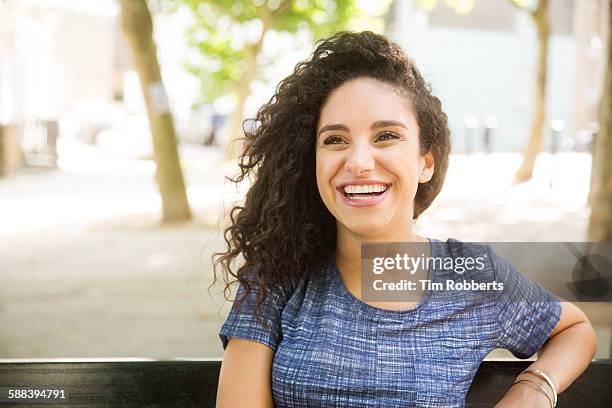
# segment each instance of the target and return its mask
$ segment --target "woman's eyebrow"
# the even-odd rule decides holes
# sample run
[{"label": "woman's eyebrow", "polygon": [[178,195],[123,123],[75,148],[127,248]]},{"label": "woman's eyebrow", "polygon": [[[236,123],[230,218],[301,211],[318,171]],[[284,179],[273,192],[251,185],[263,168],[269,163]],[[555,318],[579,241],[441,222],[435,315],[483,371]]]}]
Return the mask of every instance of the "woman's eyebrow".
[{"label": "woman's eyebrow", "polygon": [[[373,122],[369,129],[373,130],[378,128],[389,127],[400,127],[408,130],[407,126],[403,123],[399,121],[391,120],[381,120]],[[348,132],[350,131],[346,125],[340,124],[331,124],[322,127],[317,133],[317,137],[323,133],[327,131],[340,130]]]},{"label": "woman's eyebrow", "polygon": [[405,129],[408,130],[407,126],[403,123],[399,121],[391,120],[379,120],[381,121],[377,121],[373,122],[370,128],[372,130],[379,128],[388,127],[400,127]]},{"label": "woman's eyebrow", "polygon": [[349,132],[350,131],[348,127],[342,124],[332,124],[324,126],[317,132],[317,137],[321,135],[324,132],[334,130],[340,130]]}]

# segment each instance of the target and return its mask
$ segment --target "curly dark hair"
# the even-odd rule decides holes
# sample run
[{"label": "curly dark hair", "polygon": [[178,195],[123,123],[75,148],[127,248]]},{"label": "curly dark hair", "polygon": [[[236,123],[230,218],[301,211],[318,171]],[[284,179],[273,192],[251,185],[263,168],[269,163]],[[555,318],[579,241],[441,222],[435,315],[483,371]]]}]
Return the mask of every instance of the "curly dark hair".
[{"label": "curly dark hair", "polygon": [[[213,254],[214,276],[213,286],[217,279],[217,269],[221,267],[225,284],[224,294],[229,291],[229,286],[237,281],[244,287],[243,296],[236,300],[239,306],[249,294],[253,284],[259,286],[255,314],[259,314],[261,304],[274,287],[288,291],[302,274],[320,272],[333,256],[336,243],[336,222],[323,203],[317,189],[315,167],[316,128],[321,108],[331,92],[347,81],[362,77],[371,78],[389,84],[407,98],[417,119],[420,130],[420,145],[421,155],[431,151],[435,161],[435,170],[430,182],[419,184],[414,203],[414,215],[415,219],[429,206],[441,189],[447,169],[450,141],[447,116],[442,110],[441,104],[410,59],[406,56],[400,47],[383,36],[370,32],[341,32],[319,42],[309,59],[297,64],[292,74],[281,81],[269,102],[261,107],[254,120],[255,126],[251,131],[245,128],[244,149],[239,161],[240,173],[233,181],[239,183],[245,178],[254,180],[246,196],[244,205],[235,206],[230,213],[231,225],[223,232],[228,251]],[[241,255],[244,261],[238,268],[234,265]],[[230,276],[236,279],[229,283]]]}]

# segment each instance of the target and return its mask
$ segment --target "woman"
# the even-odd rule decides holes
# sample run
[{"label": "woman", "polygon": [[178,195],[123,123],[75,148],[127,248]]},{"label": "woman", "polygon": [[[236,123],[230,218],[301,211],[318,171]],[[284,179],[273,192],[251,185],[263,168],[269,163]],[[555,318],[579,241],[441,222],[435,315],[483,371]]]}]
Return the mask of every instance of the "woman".
[{"label": "woman", "polygon": [[[497,347],[506,348],[522,359],[541,351],[537,360],[508,391],[498,407],[548,407],[554,405],[555,393],[564,391],[590,363],[596,348],[595,334],[585,315],[574,304],[563,302],[528,279],[486,247],[420,237],[413,230],[413,222],[431,203],[440,190],[446,173],[450,145],[446,114],[415,66],[394,43],[377,34],[365,33],[340,33],[320,42],[310,59],[297,65],[294,72],[280,83],[274,96],[257,114],[255,132],[248,132],[238,182],[245,178],[254,180],[243,205],[231,210],[231,225],[225,232],[228,250],[215,256],[215,269],[221,267],[226,284],[232,275],[240,282],[237,299],[219,333],[225,350],[220,376],[217,405],[221,407],[304,407],[321,406],[356,407],[373,406],[461,407],[478,366],[490,350]],[[367,302],[360,294],[360,250],[363,242],[416,242],[431,248],[431,256],[486,255],[491,276],[507,285],[502,293],[471,299],[436,301],[430,290],[411,302]],[[445,278],[440,270],[423,270],[432,280]],[[239,256],[245,261],[236,269],[233,263]]]}]

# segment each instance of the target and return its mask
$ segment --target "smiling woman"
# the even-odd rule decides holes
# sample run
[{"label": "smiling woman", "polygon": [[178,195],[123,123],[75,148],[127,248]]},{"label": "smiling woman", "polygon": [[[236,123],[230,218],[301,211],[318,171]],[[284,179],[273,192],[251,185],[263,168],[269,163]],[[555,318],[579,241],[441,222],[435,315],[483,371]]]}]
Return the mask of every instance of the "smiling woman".
[{"label": "smiling woman", "polygon": [[[356,407],[413,406],[420,407],[461,407],[479,365],[492,348],[505,348],[522,359],[541,351],[540,357],[499,402],[500,407],[553,407],[557,397],[586,367],[595,351],[593,330],[581,311],[525,278],[516,268],[485,246],[421,237],[413,232],[413,221],[426,210],[441,189],[447,168],[450,145],[446,114],[411,60],[394,44],[381,35],[365,32],[338,34],[319,43],[311,58],[297,65],[292,75],[281,81],[273,98],[258,111],[256,131],[247,134],[237,182],[252,176],[254,180],[243,205],[231,209],[231,226],[225,231],[228,250],[214,255],[215,273],[220,269],[228,289],[232,277],[239,282],[236,300],[219,334],[225,351],[219,380],[218,407]],[[368,302],[361,293],[361,244],[367,242],[424,243],[428,249],[425,258],[454,259],[469,257],[485,259],[481,276],[462,275],[462,279],[479,281],[484,277],[503,284],[503,290],[484,296],[440,296],[428,289],[418,301]],[[431,264],[414,275],[435,284],[458,278]],[[245,261],[234,267],[239,257]]]},{"label": "smiling woman", "polygon": [[[434,158],[432,152],[425,147],[421,148],[419,137],[419,126],[406,97],[393,87],[385,82],[364,77],[345,82],[331,93],[321,110],[316,151],[316,175],[318,190],[326,207],[344,229],[360,234],[380,235],[390,239],[396,236],[398,242],[414,240],[411,235],[397,236],[397,234],[410,234],[411,228],[397,228],[397,224],[410,225],[414,217],[413,205],[405,205],[414,201],[419,184],[429,182],[434,174]],[[438,138],[443,143],[448,144],[448,140],[443,133]]]}]

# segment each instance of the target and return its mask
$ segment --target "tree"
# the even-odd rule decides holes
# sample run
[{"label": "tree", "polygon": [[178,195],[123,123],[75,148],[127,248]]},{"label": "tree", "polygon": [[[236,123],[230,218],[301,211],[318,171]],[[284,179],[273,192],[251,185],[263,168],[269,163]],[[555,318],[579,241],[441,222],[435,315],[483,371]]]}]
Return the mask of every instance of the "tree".
[{"label": "tree", "polygon": [[596,172],[592,186],[592,210],[588,228],[588,241],[597,241],[608,242],[612,241],[612,162],[608,159],[612,153],[612,33],[612,10],[608,14],[609,24],[609,32],[607,44],[608,53],[607,58],[607,65],[602,96],[600,104],[600,130],[595,141],[593,171]]},{"label": "tree", "polygon": [[[541,150],[545,125],[546,93],[549,40],[549,35],[550,29],[548,19],[548,0],[539,0],[535,10],[529,10],[530,15],[536,28],[538,41],[538,52],[535,85],[535,90],[533,112],[533,116],[531,125],[530,136],[523,152],[523,160],[515,176],[515,180],[519,183],[524,182],[532,178],[535,161],[538,154]],[[525,1],[509,0],[512,4],[524,10],[527,8],[524,5]]]},{"label": "tree", "polygon": [[[535,1],[523,0],[506,0],[512,5],[522,11],[528,12],[535,26],[537,33],[538,45],[533,112],[530,135],[523,151],[523,161],[516,173],[514,180],[518,183],[524,182],[532,178],[536,157],[541,150],[545,125],[546,93],[549,40],[550,27],[548,19],[549,0],[538,0],[534,8],[529,7]],[[472,11],[475,0],[446,0],[446,4],[460,14],[467,14]],[[416,0],[424,10],[431,10],[436,6],[437,0]]]},{"label": "tree", "polygon": [[[300,29],[307,29],[316,38],[345,28],[352,16],[357,14],[356,0],[329,0],[325,1],[283,0],[157,0],[168,9],[175,9],[182,5],[188,6],[194,19],[194,24],[188,32],[188,40],[192,48],[201,57],[194,63],[189,64],[188,69],[201,80],[202,103],[209,103],[221,95],[232,94],[236,96],[235,108],[230,123],[230,138],[235,141],[241,137],[246,101],[251,92],[251,85],[260,75],[259,69],[262,65],[258,59],[261,53],[266,35],[273,30],[281,32],[297,33]],[[230,143],[230,147],[227,151],[228,158],[236,157],[239,147],[236,143]]]},{"label": "tree", "polygon": [[162,80],[153,37],[153,25],[151,15],[145,0],[120,0],[121,10],[121,25],[130,47],[135,67],[138,73],[146,107],[153,140],[154,154],[156,165],[156,178],[161,196],[164,222],[188,220],[192,217],[187,198],[184,180],[180,165],[177,147],[175,131],[172,116],[168,108],[168,103]]}]

